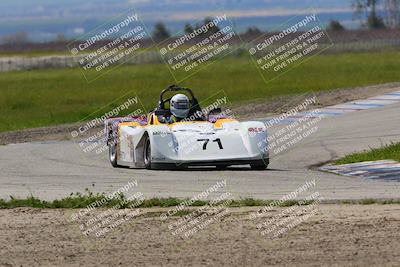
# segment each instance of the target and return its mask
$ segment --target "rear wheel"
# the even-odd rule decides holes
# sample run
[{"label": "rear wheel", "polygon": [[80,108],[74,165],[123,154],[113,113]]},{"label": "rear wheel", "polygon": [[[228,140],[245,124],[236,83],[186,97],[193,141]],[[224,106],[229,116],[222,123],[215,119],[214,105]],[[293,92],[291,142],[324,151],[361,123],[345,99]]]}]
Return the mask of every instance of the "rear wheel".
[{"label": "rear wheel", "polygon": [[263,170],[267,169],[268,165],[269,165],[269,161],[268,160],[264,161],[265,160],[261,160],[254,162],[250,163],[251,169],[256,170]]},{"label": "rear wheel", "polygon": [[121,166],[117,164],[117,144],[116,144],[113,142],[112,141],[109,145],[109,159],[112,166],[116,168]]},{"label": "rear wheel", "polygon": [[149,136],[146,136],[145,141],[143,153],[144,162],[146,169],[151,169],[151,144]]}]

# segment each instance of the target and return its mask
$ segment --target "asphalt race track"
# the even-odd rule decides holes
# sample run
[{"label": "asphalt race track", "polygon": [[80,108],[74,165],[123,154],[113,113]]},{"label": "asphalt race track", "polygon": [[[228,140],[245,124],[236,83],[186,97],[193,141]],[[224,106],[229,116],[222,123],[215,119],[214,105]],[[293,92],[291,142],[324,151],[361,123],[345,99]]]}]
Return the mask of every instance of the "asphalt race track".
[{"label": "asphalt race track", "polygon": [[[227,185],[224,191],[228,191],[235,197],[249,197],[263,199],[275,199],[294,190],[308,181],[316,178],[316,189],[324,199],[398,198],[400,194],[400,183],[395,181],[370,180],[358,177],[345,177],[318,171],[310,167],[344,155],[354,151],[377,147],[384,143],[400,140],[400,103],[379,108],[347,113],[340,116],[324,118],[319,125],[319,130],[298,144],[292,149],[272,158],[269,169],[264,171],[252,171],[246,167],[237,167],[222,171],[210,169],[198,169],[187,171],[155,171],[128,169],[115,169],[110,166],[106,152],[99,156],[83,152],[76,142],[67,141],[14,144],[0,147],[0,198],[7,198],[11,195],[17,197],[33,195],[45,199],[63,198],[73,192],[83,192],[86,187],[95,192],[111,192],[125,185],[134,179],[138,181],[138,189],[147,197],[190,197],[206,189],[217,182],[226,179]],[[278,129],[272,128],[271,133]]]}]

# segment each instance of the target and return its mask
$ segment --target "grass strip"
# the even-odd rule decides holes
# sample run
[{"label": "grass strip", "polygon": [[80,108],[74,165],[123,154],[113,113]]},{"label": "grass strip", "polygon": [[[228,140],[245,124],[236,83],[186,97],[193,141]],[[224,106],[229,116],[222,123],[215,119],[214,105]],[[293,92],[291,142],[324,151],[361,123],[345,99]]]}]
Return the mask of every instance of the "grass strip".
[{"label": "grass strip", "polygon": [[[0,209],[10,209],[24,207],[44,209],[84,209],[89,205],[106,197],[105,193],[101,194],[85,193],[86,194],[74,193],[67,197],[59,200],[47,201],[31,196],[27,198],[16,198],[12,197],[8,200],[0,199]],[[187,203],[188,199],[171,198],[153,198],[144,200],[137,208],[168,207],[177,206],[184,202]],[[369,199],[353,200],[337,200],[322,201],[322,204],[357,204],[361,205],[378,204],[400,204],[400,199]],[[272,203],[274,200],[264,200],[249,198],[244,198],[231,201],[228,207],[257,207],[266,206]],[[128,202],[126,198],[122,193],[116,198],[111,199],[99,208],[114,208],[117,204],[120,209],[127,208],[136,200],[129,200]],[[287,207],[297,205],[308,205],[313,203],[313,201],[294,200],[290,200],[280,204],[279,207]],[[189,205],[191,207],[197,207],[209,205],[211,201],[204,201],[198,200]],[[215,205],[222,204],[220,203],[215,203]]]},{"label": "grass strip", "polygon": [[367,161],[388,160],[395,160],[400,162],[400,143],[396,143],[392,142],[393,143],[387,144],[380,148],[372,148],[368,150],[365,150],[361,152],[357,152],[346,156],[334,162],[335,165],[349,164]]}]

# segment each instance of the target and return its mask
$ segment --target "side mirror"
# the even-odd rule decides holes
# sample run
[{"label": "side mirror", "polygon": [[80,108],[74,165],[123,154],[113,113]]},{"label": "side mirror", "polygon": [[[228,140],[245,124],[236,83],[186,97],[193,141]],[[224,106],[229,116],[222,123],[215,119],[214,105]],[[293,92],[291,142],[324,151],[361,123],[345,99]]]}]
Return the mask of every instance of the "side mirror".
[{"label": "side mirror", "polygon": [[207,114],[210,115],[216,115],[221,113],[222,112],[221,108],[216,108],[212,110]]},{"label": "side mirror", "polygon": [[156,116],[160,116],[164,115],[164,110],[162,110],[156,109],[154,112]]},{"label": "side mirror", "polygon": [[156,109],[154,112],[155,115],[158,116],[171,116],[171,112],[168,110],[164,110]]}]

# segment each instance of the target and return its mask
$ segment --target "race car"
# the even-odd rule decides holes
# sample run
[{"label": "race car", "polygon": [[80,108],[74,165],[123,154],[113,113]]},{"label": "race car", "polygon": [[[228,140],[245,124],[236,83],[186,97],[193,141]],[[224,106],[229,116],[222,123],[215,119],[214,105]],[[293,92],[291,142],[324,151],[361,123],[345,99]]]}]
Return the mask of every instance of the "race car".
[{"label": "race car", "polygon": [[[157,108],[146,116],[130,116],[121,118],[110,118],[105,121],[105,129],[107,144],[109,148],[109,159],[113,167],[123,167],[157,169],[177,169],[204,166],[215,167],[223,169],[233,165],[250,165],[251,169],[262,170],[268,168],[269,160],[267,129],[263,122],[251,121],[240,122],[219,107],[214,107],[201,108],[191,89],[172,85],[161,92]],[[172,93],[178,93],[171,98],[165,97]]]}]

